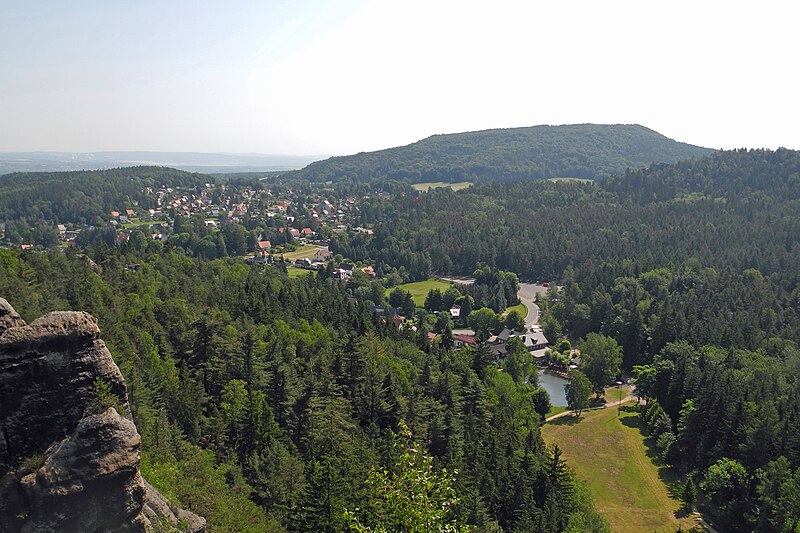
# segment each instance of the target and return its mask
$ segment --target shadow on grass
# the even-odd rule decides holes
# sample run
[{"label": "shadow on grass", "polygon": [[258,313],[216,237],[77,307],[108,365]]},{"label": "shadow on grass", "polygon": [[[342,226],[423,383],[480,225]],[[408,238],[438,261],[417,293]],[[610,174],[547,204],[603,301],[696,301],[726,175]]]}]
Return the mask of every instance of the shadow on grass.
[{"label": "shadow on grass", "polygon": [[584,417],[577,417],[573,415],[566,415],[547,422],[547,424],[551,425],[560,426],[570,426],[578,424]]},{"label": "shadow on grass", "polygon": [[[681,502],[684,484],[686,480],[686,476],[678,470],[664,463],[661,453],[655,445],[655,439],[647,436],[645,426],[640,414],[644,412],[635,405],[622,407],[623,411],[631,413],[638,413],[638,416],[629,416],[625,417],[620,421],[624,425],[636,429],[644,436],[644,442],[646,449],[646,455],[656,467],[660,479],[665,485],[671,497],[678,502]],[[682,507],[675,514],[676,518],[681,518],[687,516],[688,512]]]}]

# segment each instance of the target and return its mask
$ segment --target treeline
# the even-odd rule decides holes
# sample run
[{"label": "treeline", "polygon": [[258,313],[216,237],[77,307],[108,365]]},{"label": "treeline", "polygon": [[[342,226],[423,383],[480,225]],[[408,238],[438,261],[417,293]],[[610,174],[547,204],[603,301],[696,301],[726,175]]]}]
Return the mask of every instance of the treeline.
[{"label": "treeline", "polygon": [[581,125],[547,126],[493,130],[433,136],[406,146],[318,161],[290,175],[317,182],[366,182],[378,179],[388,179],[412,183],[445,181],[502,182],[559,177],[598,179],[654,163],[672,162],[709,154],[711,150],[674,141],[640,125]]},{"label": "treeline", "polygon": [[[487,349],[451,351],[397,330],[360,306],[351,304],[343,284],[310,276],[290,281],[283,273],[230,260],[203,261],[166,251],[100,247],[88,250],[88,255],[0,251],[0,292],[28,320],[52,309],[83,309],[98,317],[103,336],[126,378],[135,420],[143,439],[143,472],[164,494],[206,516],[215,531],[336,531],[401,523],[411,515],[386,516],[385,498],[408,498],[408,505],[443,527],[489,531],[607,531],[607,526],[594,511],[586,487],[576,481],[556,450],[545,448],[539,433],[539,421],[550,405],[537,392],[535,370],[521,352],[502,372],[491,364]],[[416,474],[430,475],[439,484],[425,489],[435,504],[430,508],[410,503]],[[396,487],[388,497],[384,488]]]},{"label": "treeline", "polygon": [[792,532],[800,526],[800,364],[800,351],[795,343],[774,340],[767,353],[705,346],[696,347],[684,341],[667,344],[656,356],[651,365],[636,367],[638,394],[649,400],[644,419],[667,463],[692,472],[685,498],[691,500],[699,487],[706,506],[713,510],[721,530],[730,531]]},{"label": "treeline", "polygon": [[91,171],[57,172],[15,173],[0,176],[0,220],[23,226],[33,226],[40,220],[50,225],[62,223],[89,224],[99,226],[105,224],[111,211],[127,207],[132,208],[135,201],[139,208],[153,208],[154,197],[142,194],[145,187],[157,188],[163,185],[173,187],[191,187],[213,182],[212,177],[163,167],[143,167]]}]

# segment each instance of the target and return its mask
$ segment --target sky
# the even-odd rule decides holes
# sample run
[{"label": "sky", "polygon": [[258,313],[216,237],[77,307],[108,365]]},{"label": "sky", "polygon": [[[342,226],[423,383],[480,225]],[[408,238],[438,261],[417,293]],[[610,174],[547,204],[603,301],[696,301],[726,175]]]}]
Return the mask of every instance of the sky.
[{"label": "sky", "polygon": [[547,124],[602,123],[639,123],[677,140],[713,148],[800,148],[800,113],[797,66],[800,34],[796,29],[800,6],[793,2],[578,0],[540,2],[402,0],[281,1],[129,0],[3,0],[0,4],[0,151],[55,151],[78,152],[136,150],[341,155],[407,144],[434,134]]}]

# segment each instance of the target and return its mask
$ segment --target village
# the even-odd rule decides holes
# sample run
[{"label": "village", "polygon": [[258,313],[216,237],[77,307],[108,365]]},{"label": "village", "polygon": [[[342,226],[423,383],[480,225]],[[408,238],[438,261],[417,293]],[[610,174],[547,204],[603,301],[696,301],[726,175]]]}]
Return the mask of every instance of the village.
[{"label": "village", "polygon": [[[113,242],[137,247],[156,246],[185,250],[210,259],[237,255],[250,264],[271,266],[284,270],[290,277],[321,275],[345,282],[353,304],[364,303],[370,311],[399,330],[425,330],[426,342],[455,348],[476,347],[483,341],[494,359],[499,362],[506,357],[510,343],[518,343],[528,351],[535,363],[563,372],[578,362],[567,357],[553,357],[549,341],[538,322],[539,311],[534,300],[548,285],[523,284],[514,315],[522,313],[526,320],[506,322],[508,311],[498,310],[491,328],[477,332],[469,315],[474,311],[471,304],[463,307],[454,301],[445,309],[431,309],[424,305],[425,293],[411,305],[391,305],[390,291],[413,285],[385,279],[373,264],[361,264],[333,253],[328,247],[334,234],[343,232],[373,234],[372,225],[360,222],[359,198],[354,195],[337,195],[333,189],[297,190],[287,187],[257,188],[250,184],[206,183],[195,187],[164,186],[142,190],[141,199],[108,212],[105,228],[113,228]],[[57,224],[58,246],[63,249],[87,244],[86,234],[102,234],[96,226]],[[456,280],[439,280],[443,289],[460,286]],[[22,243],[20,249],[31,249],[33,244]]]}]

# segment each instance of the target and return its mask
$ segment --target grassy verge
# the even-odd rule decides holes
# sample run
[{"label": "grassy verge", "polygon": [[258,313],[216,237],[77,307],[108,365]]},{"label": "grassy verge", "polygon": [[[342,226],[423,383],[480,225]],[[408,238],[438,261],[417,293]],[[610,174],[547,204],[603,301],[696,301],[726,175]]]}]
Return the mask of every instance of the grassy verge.
[{"label": "grassy verge", "polygon": [[416,190],[422,191],[426,191],[432,188],[449,187],[455,191],[461,190],[472,186],[472,182],[458,182],[454,183],[438,182],[426,182],[424,183],[413,184],[412,187]]},{"label": "grassy verge", "polygon": [[564,406],[551,406],[551,408],[546,417],[547,418],[566,411],[568,407]]},{"label": "grassy verge", "polygon": [[[423,281],[404,284],[397,286],[411,293],[412,299],[418,307],[423,305],[429,291],[435,289],[439,289],[443,292],[451,286],[451,282],[442,280],[435,278],[430,278],[430,279]],[[390,288],[386,290],[387,298],[394,288]]]},{"label": "grassy verge", "polygon": [[680,511],[681,503],[670,494],[667,484],[670,480],[670,473],[657,467],[649,457],[644,437],[639,429],[639,415],[632,405],[623,406],[619,418],[615,407],[585,413],[578,419],[572,416],[566,416],[545,424],[542,429],[543,438],[549,445],[556,444],[563,450],[563,457],[576,472],[577,477],[587,482],[593,494],[597,510],[607,518],[615,532],[673,532],[679,527],[688,528],[696,524],[691,517]]},{"label": "grassy verge", "polygon": [[508,307],[503,314],[504,316],[512,311],[516,311],[522,319],[526,318],[528,314],[528,308],[523,304],[521,303],[516,305]]}]

